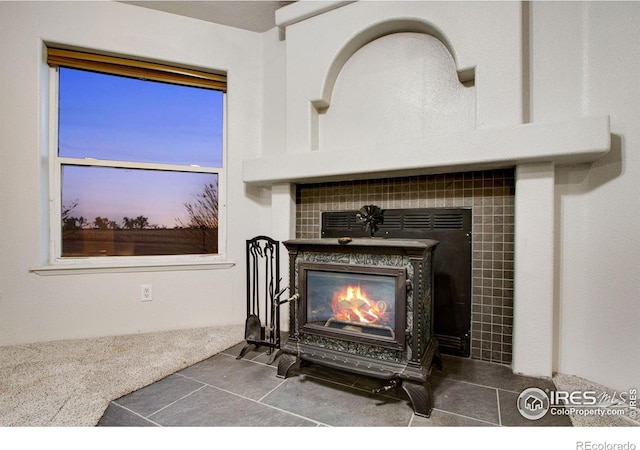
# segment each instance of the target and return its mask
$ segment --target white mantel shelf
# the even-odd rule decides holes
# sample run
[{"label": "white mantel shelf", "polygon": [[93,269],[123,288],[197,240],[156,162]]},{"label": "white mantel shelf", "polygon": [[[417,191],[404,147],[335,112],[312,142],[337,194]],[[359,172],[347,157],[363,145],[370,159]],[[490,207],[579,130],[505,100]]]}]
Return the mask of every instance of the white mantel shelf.
[{"label": "white mantel shelf", "polygon": [[509,167],[533,163],[575,164],[592,162],[606,154],[610,148],[610,128],[608,116],[587,116],[561,122],[543,123],[533,123],[493,129],[478,129],[468,132],[386,143],[335,150],[323,150],[284,154],[245,161],[243,167],[243,181],[248,184],[266,186],[284,183],[307,183],[467,171]]}]

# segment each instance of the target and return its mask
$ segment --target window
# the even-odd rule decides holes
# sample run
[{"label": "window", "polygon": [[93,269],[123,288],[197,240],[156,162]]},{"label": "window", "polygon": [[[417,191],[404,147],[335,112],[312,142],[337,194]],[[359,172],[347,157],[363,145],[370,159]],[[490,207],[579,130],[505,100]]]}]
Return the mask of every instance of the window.
[{"label": "window", "polygon": [[92,257],[143,257],[177,255],[216,255],[222,252],[221,215],[224,204],[224,112],[226,76],[150,63],[50,48],[47,61],[52,68],[52,89],[54,136],[51,158],[52,182],[52,250],[56,259],[69,260]]}]

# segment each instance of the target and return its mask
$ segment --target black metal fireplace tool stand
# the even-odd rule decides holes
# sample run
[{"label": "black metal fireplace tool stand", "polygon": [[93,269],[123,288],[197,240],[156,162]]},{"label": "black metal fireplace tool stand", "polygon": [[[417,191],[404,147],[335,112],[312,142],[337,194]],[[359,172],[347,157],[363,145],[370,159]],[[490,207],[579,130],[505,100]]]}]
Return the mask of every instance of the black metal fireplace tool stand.
[{"label": "black metal fireplace tool stand", "polygon": [[268,348],[268,354],[271,355],[269,362],[270,365],[278,354],[274,349],[280,349],[281,342],[280,329],[280,305],[289,301],[290,299],[281,301],[280,297],[289,287],[280,289],[279,263],[279,242],[267,236],[258,236],[246,241],[247,317],[245,323],[245,337],[246,343],[236,359],[242,359],[252,345],[258,348],[263,346]]}]

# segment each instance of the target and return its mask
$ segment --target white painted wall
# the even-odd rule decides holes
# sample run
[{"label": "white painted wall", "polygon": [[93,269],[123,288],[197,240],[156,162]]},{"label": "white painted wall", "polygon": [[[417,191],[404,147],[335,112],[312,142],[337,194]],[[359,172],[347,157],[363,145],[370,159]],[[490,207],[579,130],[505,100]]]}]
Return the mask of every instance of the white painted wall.
[{"label": "white painted wall", "polygon": [[553,372],[553,336],[554,256],[554,182],[555,176],[553,163],[517,165],[515,175],[516,180],[515,193],[515,235],[513,327],[513,347],[512,368],[514,372],[534,376],[551,376]]},{"label": "white painted wall", "polygon": [[626,390],[640,384],[640,259],[640,237],[638,231],[640,220],[640,99],[640,37],[636,25],[640,19],[640,4],[633,2],[531,2],[532,97],[532,120],[548,120],[579,114],[609,114],[611,119],[612,146],[608,155],[590,165],[561,167],[556,170],[556,226],[558,231],[555,366],[558,372],[579,376],[619,390]]},{"label": "white painted wall", "polygon": [[[4,60],[0,74],[0,150],[0,345],[51,340],[132,333],[244,322],[245,314],[244,241],[256,235],[270,233],[269,196],[259,192],[246,192],[241,179],[241,161],[248,156],[259,154],[263,119],[262,100],[262,52],[261,35],[114,2],[0,2],[0,59]],[[227,238],[228,260],[237,263],[232,269],[113,273],[41,276],[29,270],[46,261],[47,233],[40,225],[46,222],[40,202],[46,197],[46,166],[41,157],[43,118],[47,69],[43,63],[43,41],[206,68],[228,71],[228,179]],[[153,301],[145,303],[139,301],[140,284],[153,284]]]}]

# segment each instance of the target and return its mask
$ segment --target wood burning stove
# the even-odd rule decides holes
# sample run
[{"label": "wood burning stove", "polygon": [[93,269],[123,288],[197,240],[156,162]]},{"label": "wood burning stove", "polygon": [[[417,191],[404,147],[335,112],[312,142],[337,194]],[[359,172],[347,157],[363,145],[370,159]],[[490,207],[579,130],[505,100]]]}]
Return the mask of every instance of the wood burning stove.
[{"label": "wood burning stove", "polygon": [[363,238],[343,241],[336,239],[300,239],[283,242],[289,252],[291,290],[292,298],[297,299],[290,310],[290,336],[282,350],[278,366],[278,376],[285,378],[294,365],[309,362],[383,380],[387,383],[387,387],[400,386],[407,392],[416,414],[428,417],[432,409],[431,390],[427,379],[432,365],[440,367],[441,362],[436,340],[433,335],[433,255],[438,242],[431,240],[414,240]]}]

